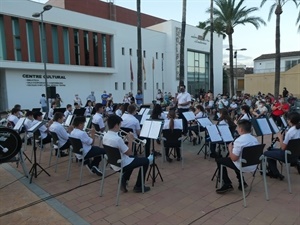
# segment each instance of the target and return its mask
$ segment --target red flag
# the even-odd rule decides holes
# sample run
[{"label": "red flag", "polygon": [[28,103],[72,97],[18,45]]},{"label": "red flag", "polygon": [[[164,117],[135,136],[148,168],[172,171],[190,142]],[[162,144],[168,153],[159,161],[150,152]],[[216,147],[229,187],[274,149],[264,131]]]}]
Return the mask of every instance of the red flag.
[{"label": "red flag", "polygon": [[130,57],[130,77],[132,82],[134,79],[134,77],[132,67],[132,62]]}]

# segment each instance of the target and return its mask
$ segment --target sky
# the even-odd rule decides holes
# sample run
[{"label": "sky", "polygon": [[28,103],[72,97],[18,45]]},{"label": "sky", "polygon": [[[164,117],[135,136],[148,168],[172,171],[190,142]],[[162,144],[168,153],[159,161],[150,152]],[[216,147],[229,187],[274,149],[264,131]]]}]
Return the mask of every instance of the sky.
[{"label": "sky", "polygon": [[[238,65],[242,64],[248,66],[253,66],[253,60],[263,54],[275,53],[275,27],[276,17],[274,13],[268,22],[268,17],[271,5],[276,1],[274,0],[267,0],[263,7],[260,9],[261,0],[245,0],[243,6],[249,7],[256,7],[260,10],[249,15],[263,18],[267,26],[261,25],[258,31],[252,24],[240,25],[235,28],[233,38],[233,48],[236,49],[246,48],[246,51],[238,51],[237,56],[237,63]],[[300,51],[300,32],[298,32],[298,26],[295,25],[300,8],[297,9],[293,1],[289,0],[283,7],[283,12],[281,15],[281,52]],[[182,17],[182,0],[141,0],[141,12],[168,20],[170,19],[175,20],[180,22]],[[210,6],[210,0],[187,0],[187,13],[186,18],[187,24],[195,26],[201,21],[202,22],[208,19],[210,15],[206,11]],[[114,0],[114,4],[134,10],[136,10],[136,0]],[[223,63],[229,64],[229,51],[225,50],[228,48],[228,38],[226,37],[223,41]],[[34,0],[38,2],[44,3],[48,0]],[[103,0],[106,2],[109,0]]]}]

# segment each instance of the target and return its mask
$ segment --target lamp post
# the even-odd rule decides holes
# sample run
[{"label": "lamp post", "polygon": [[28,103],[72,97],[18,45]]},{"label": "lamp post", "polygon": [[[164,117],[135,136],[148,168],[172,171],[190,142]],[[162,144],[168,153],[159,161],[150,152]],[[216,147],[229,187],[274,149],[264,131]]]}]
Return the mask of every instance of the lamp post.
[{"label": "lamp post", "polygon": [[44,66],[44,72],[45,86],[45,90],[46,102],[47,106],[46,109],[46,113],[50,112],[49,111],[49,106],[47,90],[48,85],[47,76],[47,65],[46,67],[47,59],[47,53],[46,40],[44,31],[44,27],[43,14],[45,11],[49,11],[52,7],[51,5],[45,5],[42,12],[32,14],[32,17],[39,18],[40,16],[41,20],[41,27],[42,45],[42,49],[41,47],[42,55],[42,59]]},{"label": "lamp post", "polygon": [[[242,49],[233,49],[234,53],[234,57],[232,58],[235,58],[235,76],[237,79],[237,70],[238,72],[237,67],[237,52],[240,51],[245,51],[248,49],[244,48],[240,48]],[[236,88],[234,88],[234,94],[236,94]],[[236,87],[236,83],[237,83],[236,81],[234,86]],[[228,47],[226,50],[230,50]],[[234,78],[234,76],[231,77]]]}]

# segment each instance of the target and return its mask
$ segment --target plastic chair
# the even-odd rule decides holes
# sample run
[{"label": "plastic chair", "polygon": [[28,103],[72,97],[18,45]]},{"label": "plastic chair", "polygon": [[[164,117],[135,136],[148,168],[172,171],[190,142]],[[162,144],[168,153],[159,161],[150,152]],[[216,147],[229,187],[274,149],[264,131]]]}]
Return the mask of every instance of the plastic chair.
[{"label": "plastic chair", "polygon": [[[182,135],[182,130],[180,129],[172,129],[174,130],[169,129],[165,129],[163,130],[162,131],[163,136],[162,138],[164,142],[164,146],[166,149],[166,147],[170,148],[170,155],[172,154],[172,150],[173,152],[174,159],[176,156],[176,148],[180,148],[181,155],[181,159],[182,169],[184,164],[183,159],[182,143],[183,140]],[[165,161],[165,157],[166,157],[164,153],[166,151],[163,151],[163,161]]]},{"label": "plastic chair", "polygon": [[[119,179],[117,193],[116,206],[120,205],[119,204],[119,198],[121,186],[122,177],[123,175],[123,171],[122,160],[120,152],[118,148],[110,147],[112,146],[103,145],[106,152],[105,156],[104,154],[105,161],[106,161],[104,164],[103,162],[103,173],[100,191],[100,194],[101,198],[103,194],[105,175],[106,169],[106,162],[107,162],[108,163],[112,165],[120,168],[120,170],[118,170],[119,174]],[[143,166],[141,166],[141,179],[142,189],[142,193],[144,193],[144,177]]]},{"label": "plastic chair", "polygon": [[[266,200],[269,200],[266,178],[266,159],[263,154],[263,150],[265,146],[265,144],[261,144],[257,145],[244,147],[242,151],[240,176],[241,181],[243,181],[243,167],[251,166],[253,165],[257,165],[257,167],[253,174],[255,177],[255,173],[258,168],[259,165],[262,164],[262,173],[264,181],[265,193]],[[246,198],[245,193],[244,182],[241,182],[243,197],[244,207],[246,207]],[[222,187],[223,175],[223,169],[224,165],[221,164],[220,171],[220,187]]]},{"label": "plastic chair", "polygon": [[[282,172],[282,163],[284,163],[286,167],[286,174],[287,176],[289,193],[292,193],[291,187],[290,172],[291,163],[296,163],[300,156],[300,148],[299,150],[300,143],[300,139],[293,139],[288,142],[287,149],[284,151],[285,155],[285,160],[283,161],[279,161],[281,165],[281,174]],[[271,158],[274,159],[271,157],[266,157],[267,160],[267,158]],[[277,158],[276,160],[278,160]]]}]

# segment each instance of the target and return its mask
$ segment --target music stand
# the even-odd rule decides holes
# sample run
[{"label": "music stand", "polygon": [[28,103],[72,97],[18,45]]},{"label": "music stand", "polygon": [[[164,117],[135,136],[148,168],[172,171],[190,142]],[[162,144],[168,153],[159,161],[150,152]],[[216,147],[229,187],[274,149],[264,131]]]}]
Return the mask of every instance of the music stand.
[{"label": "music stand", "polygon": [[68,115],[64,123],[63,124],[64,126],[69,127],[72,123],[74,119],[76,116],[74,115]]},{"label": "music stand", "polygon": [[[162,182],[163,180],[160,171],[156,163],[155,162],[155,157],[154,140],[157,140],[160,134],[160,133],[162,126],[162,120],[148,120],[144,121],[142,129],[140,133],[140,136],[143,137],[148,138],[152,140],[152,146],[153,162],[150,166],[150,169],[147,177],[147,181],[151,175],[152,181],[152,185],[153,187],[156,180],[156,177],[159,175],[161,179]],[[155,169],[157,170],[157,174],[156,175]],[[151,174],[152,171],[152,176]]]},{"label": "music stand", "polygon": [[213,125],[213,124],[208,118],[204,117],[205,118],[198,118],[197,121],[200,125],[201,126],[205,128],[205,134],[204,143],[203,145],[198,152],[197,155],[199,155],[202,150],[203,152],[203,147],[204,149],[204,157],[206,160],[207,150],[208,144],[206,140],[207,140],[208,136],[207,130],[206,127],[209,126]]},{"label": "music stand", "polygon": [[41,110],[41,108],[32,108],[32,112],[35,113],[36,112],[40,112]]},{"label": "music stand", "polygon": [[[41,121],[37,123],[28,130],[28,132],[33,133],[33,147],[34,161],[32,166],[29,172],[29,175],[31,172],[30,183],[32,182],[33,175],[36,179],[40,173],[45,172],[49,177],[50,175],[41,165],[37,163],[36,156],[36,150],[37,150],[35,137],[34,133],[42,126],[46,123],[45,121]],[[37,172],[37,168],[38,166],[41,170],[38,174]]]},{"label": "music stand", "polygon": [[86,110],[85,108],[81,108],[79,109],[75,109],[73,113],[74,115],[79,116],[84,116],[84,114]]},{"label": "music stand", "polygon": [[[228,125],[210,125],[212,126],[207,126],[207,131],[212,143],[219,143],[217,144],[223,143],[225,147],[225,150],[226,148],[228,153],[227,144],[233,141],[234,139]],[[218,167],[217,168],[214,173],[212,179],[211,177],[212,182],[214,178],[217,174],[219,170]],[[216,188],[219,180],[219,177],[217,177],[216,186]]]},{"label": "music stand", "polygon": [[[191,125],[192,121],[196,120],[195,119],[195,116],[193,112],[191,111],[186,111],[188,112],[184,112],[182,113],[185,118],[186,119],[188,124]],[[184,142],[188,137],[188,136],[183,140]]]},{"label": "music stand", "polygon": [[57,113],[55,112],[60,112],[64,114],[64,113],[66,110],[66,108],[56,108],[53,110],[53,114]]},{"label": "music stand", "polygon": [[251,120],[252,124],[257,136],[261,136],[261,144],[263,144],[264,140],[264,135],[269,135],[273,133],[270,127],[270,125],[267,119],[268,118],[263,117],[261,118],[253,119]]},{"label": "music stand", "polygon": [[88,131],[86,130],[91,128],[92,118],[93,117],[86,117],[86,122],[85,122],[83,130],[86,131]]}]

